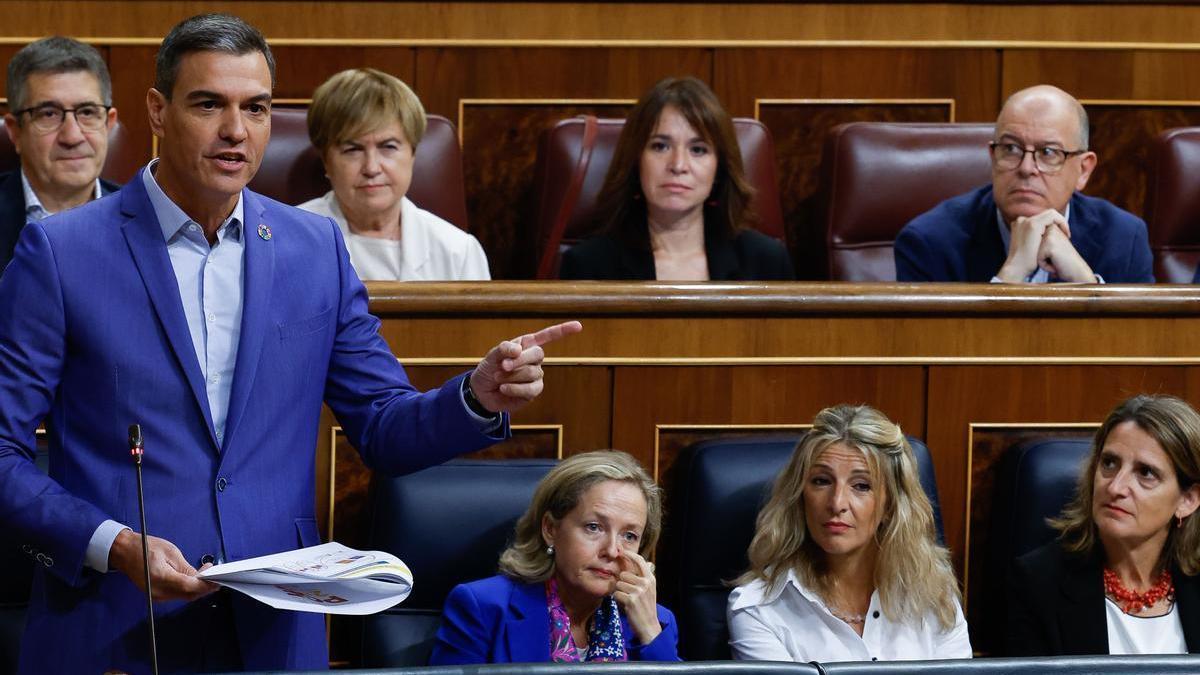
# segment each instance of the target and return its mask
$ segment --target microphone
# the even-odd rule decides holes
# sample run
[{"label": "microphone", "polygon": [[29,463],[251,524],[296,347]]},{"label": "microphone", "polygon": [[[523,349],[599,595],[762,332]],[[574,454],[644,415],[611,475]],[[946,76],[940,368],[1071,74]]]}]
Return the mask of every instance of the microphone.
[{"label": "microphone", "polygon": [[131,455],[134,459],[136,469],[137,487],[137,493],[140,517],[143,558],[149,625],[152,666],[154,675],[158,675],[157,651],[154,612],[151,584],[151,578],[148,557],[148,536],[145,511],[142,471],[142,463],[144,452],[144,442],[140,425],[132,423],[129,427],[128,437]]}]

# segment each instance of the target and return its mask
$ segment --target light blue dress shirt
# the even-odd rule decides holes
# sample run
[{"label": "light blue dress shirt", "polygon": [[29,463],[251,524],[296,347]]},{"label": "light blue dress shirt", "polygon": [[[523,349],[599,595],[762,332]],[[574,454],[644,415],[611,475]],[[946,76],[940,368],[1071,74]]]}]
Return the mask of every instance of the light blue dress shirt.
[{"label": "light blue dress shirt", "polygon": [[[23,169],[20,173],[26,210],[26,223],[39,221],[53,214],[46,209],[33,189]],[[103,195],[102,187],[98,177],[95,181],[93,199],[100,199]]]},{"label": "light blue dress shirt", "polygon": [[[219,444],[223,440],[239,341],[243,306],[244,244],[243,233],[243,198],[240,193],[233,211],[217,230],[217,242],[210,246],[202,227],[185,214],[158,186],[153,175],[156,159],[142,171],[141,177],[161,228],[178,286],[196,357],[204,378],[215,434]],[[85,558],[85,565],[102,572],[107,572],[109,555],[114,538],[127,526],[109,519],[100,525],[90,539]]]}]

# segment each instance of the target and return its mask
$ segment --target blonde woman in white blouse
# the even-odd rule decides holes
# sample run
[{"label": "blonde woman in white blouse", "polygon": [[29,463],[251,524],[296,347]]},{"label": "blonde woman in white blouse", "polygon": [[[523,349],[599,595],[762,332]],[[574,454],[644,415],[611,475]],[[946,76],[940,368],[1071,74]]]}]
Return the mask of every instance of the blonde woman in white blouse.
[{"label": "blonde woman in white blouse", "polygon": [[727,606],[733,657],[746,660],[823,661],[971,658],[972,652],[948,552],[936,543],[932,508],[919,483],[915,458],[899,427],[871,407],[842,405],[822,410],[775,483],[770,500],[759,515],[756,532],[749,551],[750,569],[738,579]]},{"label": "blonde woman in white blouse", "polygon": [[338,72],[315,91],[307,121],[311,141],[320,152],[333,190],[299,207],[332,218],[341,229],[354,268],[362,280],[486,280],[490,278],[487,259],[478,241],[470,234],[418,206],[405,196],[411,183],[414,155],[426,128],[426,117],[419,99],[404,82],[378,70],[363,68]]}]

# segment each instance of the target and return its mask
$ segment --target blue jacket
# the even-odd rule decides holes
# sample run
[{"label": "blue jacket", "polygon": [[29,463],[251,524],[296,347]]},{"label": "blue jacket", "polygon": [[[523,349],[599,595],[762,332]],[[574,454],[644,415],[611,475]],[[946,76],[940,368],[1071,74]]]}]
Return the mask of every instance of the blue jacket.
[{"label": "blue jacket", "polygon": [[[990,184],[945,201],[906,224],[895,241],[894,254],[898,281],[935,281],[988,282],[998,273],[1008,255],[998,230],[995,202]],[[1070,200],[1071,243],[1090,267],[1108,283],[1152,283],[1154,279],[1146,225],[1141,219],[1105,201],[1075,192]]]},{"label": "blue jacket", "polygon": [[[409,472],[485,446],[495,440],[480,433],[460,400],[461,376],[425,394],[416,391],[379,333],[379,321],[367,312],[367,295],[351,265],[335,223],[244,190],[245,240],[243,318],[223,444],[216,440],[207,397],[163,235],[140,177],[120,192],[26,227],[0,286],[0,400],[0,521],[5,537],[38,560],[19,668],[26,673],[95,673],[110,668],[143,674],[148,668],[145,597],[123,573],[98,574],[84,565],[87,544],[100,522],[110,518],[138,529],[135,471],[128,454],[127,425],[140,422],[147,441],[143,468],[149,533],[172,541],[194,566],[207,553],[232,561],[320,543],[314,511],[315,443],[323,401],[334,411],[347,437],[373,469],[390,474]],[[278,611],[234,593],[234,622],[243,664],[249,670],[327,668],[324,617]],[[164,671],[195,670],[209,613],[203,601],[156,603],[159,663]],[[46,419],[50,464],[48,477],[34,466],[35,428]]]},{"label": "blue jacket", "polygon": [[[437,633],[429,665],[495,663],[533,663],[550,661],[550,625],[544,585],[540,583],[526,584],[501,575],[455,586],[446,600],[442,624]],[[677,661],[678,632],[673,614],[659,604],[658,619],[663,631],[647,646],[632,643],[633,633],[623,613],[621,621],[627,654],[630,661]]]}]

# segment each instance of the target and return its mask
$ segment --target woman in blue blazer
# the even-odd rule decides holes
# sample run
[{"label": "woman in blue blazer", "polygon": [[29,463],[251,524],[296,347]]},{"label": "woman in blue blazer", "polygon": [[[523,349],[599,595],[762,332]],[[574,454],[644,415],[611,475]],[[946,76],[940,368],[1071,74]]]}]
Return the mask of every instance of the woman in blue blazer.
[{"label": "woman in blue blazer", "polygon": [[622,452],[598,451],[574,456],[562,462],[541,481],[525,514],[518,520],[513,544],[500,556],[501,575],[457,586],[448,596],[430,660],[430,665],[515,662],[644,661],[677,661],[678,633],[672,612],[657,604],[653,565],[642,556],[655,548],[661,528],[661,491],[632,456]]}]

